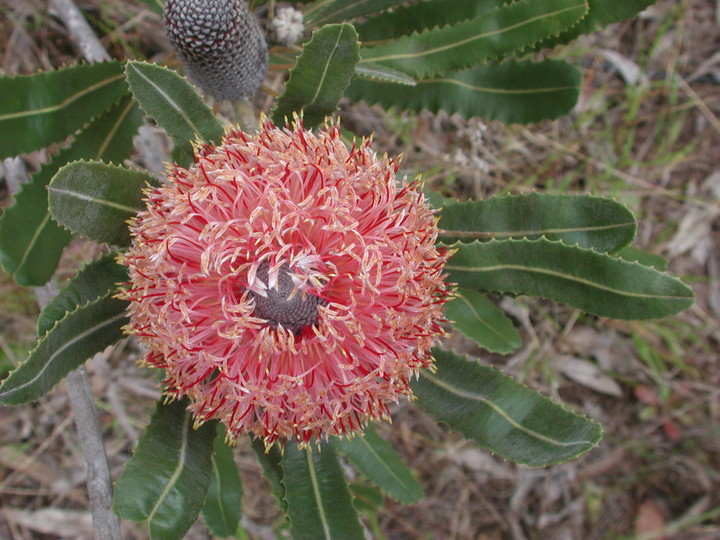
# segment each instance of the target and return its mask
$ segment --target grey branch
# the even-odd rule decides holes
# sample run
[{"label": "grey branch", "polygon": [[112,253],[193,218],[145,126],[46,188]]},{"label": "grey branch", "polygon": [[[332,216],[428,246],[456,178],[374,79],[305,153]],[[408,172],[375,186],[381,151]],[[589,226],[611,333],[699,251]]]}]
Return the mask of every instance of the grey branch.
[{"label": "grey branch", "polygon": [[97,37],[83,15],[75,5],[72,0],[50,0],[50,4],[57,13],[70,33],[71,39],[79,49],[83,57],[89,62],[98,62],[107,61],[111,59],[109,54]]}]

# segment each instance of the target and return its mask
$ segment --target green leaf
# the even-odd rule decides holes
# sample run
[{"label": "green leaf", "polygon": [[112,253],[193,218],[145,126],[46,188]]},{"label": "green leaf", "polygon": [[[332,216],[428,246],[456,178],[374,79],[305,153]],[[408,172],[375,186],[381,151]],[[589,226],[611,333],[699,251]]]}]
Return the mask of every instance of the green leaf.
[{"label": "green leaf", "polygon": [[348,24],[328,25],[314,32],[310,41],[304,45],[303,50],[290,74],[284,93],[278,100],[273,116],[275,123],[280,125],[287,119],[291,119],[294,112],[303,112],[305,125],[311,127],[320,123],[337,109],[338,104],[355,71],[355,67],[359,59],[359,45],[354,28]]},{"label": "green leaf", "polygon": [[689,307],[693,301],[693,291],[679,280],[650,268],[601,253],[542,238],[538,240],[511,240],[454,244],[456,251],[444,269],[450,273],[449,279],[463,286],[502,293],[523,294],[547,298],[601,316],[627,320],[660,318],[675,314]]},{"label": "green leaf", "polygon": [[[459,72],[417,81],[415,87],[398,89],[396,85],[388,82],[365,80],[355,77],[345,95],[355,102],[364,101],[369,104],[379,104],[386,108],[396,107],[400,109],[418,112],[425,110],[436,112],[443,110],[451,114],[457,113],[466,118],[477,116],[490,120],[499,120],[505,123],[528,123],[557,118],[570,112],[576,103],[580,92],[581,74],[576,68],[564,61],[546,59],[539,62],[509,60],[501,64],[490,63]],[[360,63],[359,70],[368,64]]]},{"label": "green leaf", "polygon": [[411,77],[397,70],[378,64],[368,62],[363,64],[356,65],[355,71],[355,75],[360,78],[384,82],[409,86],[416,86],[416,81]]},{"label": "green leaf", "polygon": [[448,26],[428,30],[407,36],[373,47],[361,49],[362,64],[367,61],[388,66],[410,75],[417,79],[426,79],[450,70],[466,68],[528,47],[550,35],[554,35],[574,24],[587,13],[588,6],[586,0],[521,0],[500,7],[479,17]]},{"label": "green leaf", "polygon": [[614,252],[628,245],[635,236],[637,228],[635,217],[627,207],[609,198],[601,198],[588,195],[560,195],[533,193],[525,195],[495,197],[482,201],[461,202],[445,205],[440,211],[441,241],[445,242],[516,238],[536,239],[543,236],[551,240],[560,240],[569,245],[575,245],[605,252]]},{"label": "green leaf", "polygon": [[325,539],[362,540],[364,535],[348,489],[348,485],[337,457],[330,443],[323,443],[314,449],[299,450],[294,441],[289,441],[285,447],[282,463],[284,485],[292,536],[293,540],[316,540]]},{"label": "green leaf", "polygon": [[160,402],[125,469],[116,484],[112,510],[121,518],[136,522],[148,521],[150,538],[168,540],[182,538],[198,517],[211,481],[212,462],[211,457],[216,428],[215,422],[207,423],[194,430],[192,414],[186,410],[188,402],[184,400],[164,405]]},{"label": "green leaf", "polygon": [[162,127],[178,146],[189,156],[193,155],[192,141],[198,138],[208,142],[220,143],[224,133],[223,127],[201,97],[187,81],[176,73],[166,68],[150,63],[138,61],[129,61],[126,66],[125,71],[130,90],[146,114]]},{"label": "green leaf", "polygon": [[150,10],[159,15],[163,15],[164,7],[164,0],[138,0],[143,4],[147,6]]},{"label": "green leaf", "polygon": [[34,74],[0,78],[0,93],[3,97],[0,101],[0,159],[44,148],[50,144],[60,142],[77,131],[94,117],[118,102],[128,91],[122,72],[122,65],[119,61],[67,67],[52,71],[45,71]]},{"label": "green leaf", "polygon": [[406,0],[317,0],[306,7],[303,11],[304,23],[306,27],[318,27],[330,23],[340,22],[380,12],[385,9],[402,4]]},{"label": "green leaf", "polygon": [[85,305],[68,314],[40,339],[36,347],[29,355],[0,385],[0,403],[12,405],[34,401],[46,393],[71,371],[81,365],[89,358],[113,344],[123,337],[122,327],[127,323],[126,302],[106,296]]},{"label": "green leaf", "polygon": [[67,314],[88,303],[113,294],[117,289],[117,284],[128,280],[127,269],[115,262],[115,255],[110,253],[86,265],[45,307],[38,318],[37,325],[38,336],[42,337],[59,321],[63,319]]},{"label": "green leaf", "polygon": [[448,0],[429,0],[401,6],[390,12],[386,12],[365,22],[353,24],[357,30],[362,43],[383,41],[433,28],[455,24],[462,21],[478,17],[502,5],[505,0],[452,0],[452,8],[449,9]]},{"label": "green leaf", "polygon": [[496,370],[465,359],[451,352],[434,349],[437,373],[422,369],[418,380],[410,383],[418,404],[437,420],[444,422],[481,446],[509,460],[534,466],[544,466],[569,460],[595,447],[601,439],[601,427],[596,422],[572,412]]},{"label": "green leaf", "polygon": [[589,8],[587,15],[575,25],[556,36],[550,37],[537,44],[536,49],[552,48],[558,45],[570,43],[579,36],[596,32],[612,24],[635,16],[649,6],[656,2],[656,0],[588,0]]},{"label": "green leaf", "polygon": [[484,295],[473,289],[465,288],[459,288],[456,292],[456,297],[445,304],[444,315],[453,322],[453,326],[482,347],[491,352],[507,354],[518,348],[522,343],[521,336],[509,318]]},{"label": "green leaf", "polygon": [[232,536],[236,533],[241,516],[241,502],[243,491],[241,480],[233,456],[232,450],[224,441],[224,430],[219,424],[218,429],[218,435],[215,439],[213,448],[211,481],[202,511],[203,517],[208,528],[213,535],[223,538]]},{"label": "green leaf", "polygon": [[271,447],[266,449],[262,441],[258,439],[252,439],[252,446],[263,469],[263,475],[270,485],[274,496],[278,502],[283,514],[287,515],[287,503],[285,499],[285,489],[282,482],[283,476],[283,470],[281,465],[282,455],[280,450],[276,444]]},{"label": "green leaf", "polygon": [[73,232],[81,234],[93,240],[119,246],[129,245],[130,235],[126,221],[145,207],[142,201],[144,187],[157,181],[145,172],[135,171],[101,162],[76,161],[61,168],[54,177],[49,186],[49,206],[52,216],[57,222]]},{"label": "green leaf", "polygon": [[661,272],[666,272],[668,267],[668,260],[659,255],[646,252],[638,248],[631,246],[627,246],[619,251],[616,255],[621,258],[628,261],[638,262],[644,266],[652,267]]},{"label": "green leaf", "polygon": [[412,504],[422,499],[423,495],[422,489],[411,472],[390,444],[377,435],[373,427],[369,425],[365,430],[364,435],[350,438],[334,438],[333,443],[336,449],[348,458],[367,478],[391,497],[405,504]]},{"label": "green leaf", "polygon": [[22,286],[39,286],[47,282],[54,273],[63,250],[71,239],[70,233],[52,220],[49,212],[47,186],[53,176],[62,165],[81,158],[100,159],[122,162],[130,153],[133,147],[132,139],[142,122],[142,115],[131,96],[127,95],[117,104],[95,119],[77,136],[71,147],[60,151],[56,157],[33,176],[30,182],[23,185],[12,206],[4,211],[0,217],[0,264]]}]

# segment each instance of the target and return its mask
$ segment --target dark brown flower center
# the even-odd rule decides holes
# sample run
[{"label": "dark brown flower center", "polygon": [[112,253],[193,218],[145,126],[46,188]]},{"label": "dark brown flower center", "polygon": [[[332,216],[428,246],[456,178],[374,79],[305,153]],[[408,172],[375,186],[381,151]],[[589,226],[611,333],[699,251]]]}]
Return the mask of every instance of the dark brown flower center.
[{"label": "dark brown flower center", "polygon": [[[300,332],[305,326],[312,326],[317,323],[318,315],[317,306],[326,304],[326,301],[314,295],[298,290],[289,274],[289,269],[287,265],[283,265],[279,270],[276,287],[267,287],[266,296],[250,291],[250,295],[255,301],[254,317],[267,320],[270,325],[283,327],[295,333]],[[263,262],[259,267],[256,276],[267,285],[270,265]]]}]

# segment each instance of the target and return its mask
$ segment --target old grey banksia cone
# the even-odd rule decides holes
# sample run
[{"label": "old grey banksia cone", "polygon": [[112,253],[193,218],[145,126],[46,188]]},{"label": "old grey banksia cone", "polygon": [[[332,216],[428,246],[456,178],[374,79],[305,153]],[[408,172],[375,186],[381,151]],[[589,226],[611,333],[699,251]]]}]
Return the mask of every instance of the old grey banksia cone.
[{"label": "old grey banksia cone", "polygon": [[184,65],[187,76],[208,94],[219,100],[237,101],[252,96],[264,80],[268,67],[268,50],[266,41],[258,22],[243,0],[168,0],[165,6],[164,17],[167,34],[174,48]]}]

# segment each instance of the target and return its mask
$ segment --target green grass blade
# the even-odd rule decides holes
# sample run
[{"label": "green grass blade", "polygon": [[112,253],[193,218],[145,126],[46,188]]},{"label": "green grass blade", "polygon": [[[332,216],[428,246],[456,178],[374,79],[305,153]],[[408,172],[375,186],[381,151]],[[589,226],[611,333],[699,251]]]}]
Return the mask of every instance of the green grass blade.
[{"label": "green grass blade", "polygon": [[635,216],[627,207],[611,199],[584,195],[561,195],[533,193],[527,195],[494,197],[483,201],[460,202],[446,205],[440,210],[441,241],[448,243],[458,240],[464,242],[479,240],[519,238],[536,239],[543,236],[551,240],[560,240],[569,245],[576,245],[604,252],[615,252],[630,244],[635,236],[637,228]]},{"label": "green grass blade", "polygon": [[373,47],[361,49],[362,64],[367,61],[382,64],[408,74],[417,79],[428,79],[451,70],[462,69],[524,49],[549,36],[554,35],[574,24],[586,14],[588,8],[586,0],[521,0],[502,6],[482,16],[452,25],[428,30]]},{"label": "green grass blade", "polygon": [[42,338],[26,360],[20,364],[0,385],[0,403],[9,404],[18,404],[34,401],[46,393],[71,371],[91,357],[119,340],[123,337],[122,327],[127,323],[126,302],[106,296],[83,306],[68,314],[63,318]]},{"label": "green grass blade", "polygon": [[333,443],[337,450],[347,457],[349,461],[373,483],[391,497],[405,504],[412,504],[419,501],[423,496],[422,489],[411,472],[391,445],[380,437],[371,425],[365,429],[364,435],[360,435],[350,438],[334,438]]},{"label": "green grass blade", "polygon": [[97,115],[108,109],[129,92],[122,73],[122,65],[118,62],[106,62],[89,65],[79,65],[34,74],[0,78],[0,133],[0,159],[44,148],[53,143],[61,142],[81,128]]},{"label": "green grass blade", "polygon": [[507,354],[519,348],[522,343],[521,336],[509,318],[483,294],[473,289],[465,288],[459,288],[456,292],[456,297],[444,305],[444,314],[452,322],[454,327],[488,351],[503,354]]},{"label": "green grass blade", "polygon": [[322,443],[319,447],[299,450],[294,441],[289,441],[285,447],[282,460],[283,480],[292,536],[293,540],[362,540],[364,536],[348,487],[342,468],[330,443]]},{"label": "green grass blade", "polygon": [[138,61],[131,61],[126,64],[125,72],[130,89],[143,110],[167,133],[186,155],[193,156],[192,141],[198,138],[208,142],[219,143],[224,133],[222,125],[192,86],[182,77],[173,71],[155,64]]},{"label": "green grass blade", "polygon": [[49,212],[47,186],[53,176],[61,166],[79,159],[102,159],[121,163],[130,153],[133,147],[132,139],[142,122],[142,115],[132,97],[128,95],[107,111],[93,120],[76,138],[72,146],[59,152],[52,162],[43,166],[21,190],[16,197],[14,205],[6,209],[0,217],[0,264],[22,286],[39,286],[47,282],[54,273],[63,250],[71,240],[71,234],[52,220]]},{"label": "green grass blade", "polygon": [[468,360],[451,352],[435,349],[437,373],[421,370],[419,379],[411,383],[418,404],[437,420],[444,422],[481,446],[507,459],[534,466],[544,466],[569,460],[595,447],[601,439],[600,425],[585,417],[575,414],[548,398],[516,382],[499,371]]},{"label": "green grass blade", "polygon": [[358,17],[370,15],[381,12],[385,9],[402,4],[405,0],[317,0],[305,7],[303,11],[304,23],[306,27],[318,27],[330,23],[336,23],[350,20]]},{"label": "green grass blade", "polygon": [[117,290],[117,284],[128,280],[127,269],[115,262],[115,254],[103,256],[88,264],[72,279],[58,293],[43,309],[37,321],[37,332],[40,337],[44,336],[56,323],[64,318],[67,314],[88,303],[103,297],[111,295]]},{"label": "green grass blade", "polygon": [[232,450],[224,441],[224,430],[218,425],[218,435],[215,439],[213,447],[211,481],[202,510],[202,514],[207,527],[214,536],[225,538],[235,535],[238,527],[242,512],[241,503],[243,492],[242,483],[233,456]]},{"label": "green grass blade", "polygon": [[303,113],[305,126],[311,127],[320,123],[337,109],[338,103],[355,72],[355,67],[359,59],[359,44],[357,40],[357,34],[352,26],[348,24],[326,26],[314,32],[312,38],[305,46],[295,65],[292,69],[284,92],[278,100],[273,116],[275,123],[279,125],[292,118],[292,113]]},{"label": "green grass blade", "polygon": [[143,208],[143,190],[147,185],[155,182],[154,178],[145,173],[101,162],[76,161],[61,168],[50,183],[49,190],[49,208],[54,219],[68,229],[96,241],[121,246],[129,245],[130,235],[126,221]]},{"label": "green grass blade", "polygon": [[567,304],[586,312],[601,316],[627,320],[661,318],[675,314],[689,307],[693,301],[693,291],[679,280],[654,269],[605,254],[541,238],[537,240],[511,240],[454,244],[456,251],[445,267],[450,279],[462,286],[497,292],[538,296]]},{"label": "green grass blade", "polygon": [[178,401],[165,405],[158,401],[157,408],[115,487],[113,510],[121,518],[136,522],[147,521],[151,539],[181,539],[197,518],[203,505],[211,480],[212,463],[211,457],[216,430],[216,422],[210,422],[194,430],[192,415],[186,409],[187,401]]},{"label": "green grass blade", "polygon": [[[518,123],[525,124],[546,119],[553,119],[568,113],[575,106],[580,91],[581,75],[578,69],[564,61],[546,59],[539,62],[509,60],[500,64],[493,62],[462,71],[417,81],[415,87],[398,89],[396,85],[383,81],[367,80],[355,77],[345,94],[353,101],[364,101],[369,104],[379,104],[388,109],[393,107],[418,112],[426,109],[436,113],[442,110],[452,114],[457,113],[466,118],[478,116],[489,120],[499,120],[505,123]],[[366,64],[360,63],[357,69],[362,69]]]}]

